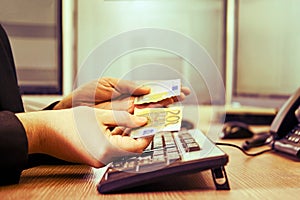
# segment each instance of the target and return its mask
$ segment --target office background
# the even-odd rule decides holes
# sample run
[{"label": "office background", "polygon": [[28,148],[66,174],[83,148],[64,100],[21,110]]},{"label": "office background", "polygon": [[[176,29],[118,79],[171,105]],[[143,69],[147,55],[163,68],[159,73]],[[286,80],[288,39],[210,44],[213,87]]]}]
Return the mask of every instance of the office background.
[{"label": "office background", "polygon": [[[5,24],[8,29],[15,28],[15,33],[18,28],[35,27],[42,31],[37,38],[25,31],[23,35],[11,34],[11,40],[21,84],[45,85],[49,84],[62,89],[48,94],[66,94],[73,89],[76,76],[82,64],[91,52],[100,44],[113,36],[130,30],[148,27],[168,29],[179,32],[193,39],[205,48],[216,64],[224,79],[227,93],[227,103],[238,102],[247,105],[278,107],[299,85],[298,77],[300,60],[298,56],[300,51],[300,29],[296,22],[300,14],[299,10],[300,2],[296,0],[259,0],[255,1],[239,0],[190,0],[186,1],[150,0],[67,0],[62,2],[62,39],[63,45],[62,54],[59,53],[60,25],[58,19],[59,13],[57,7],[59,0],[29,0],[25,1],[17,0],[1,0],[0,22]],[[121,77],[129,72],[132,79],[147,78],[145,71],[131,70],[137,66],[147,63],[158,63],[170,66],[181,73],[184,78],[193,86],[197,100],[201,104],[210,104],[210,97],[204,81],[184,59],[170,53],[151,50],[144,50],[131,53],[116,60],[104,74],[110,76]],[[186,103],[195,103],[194,99],[189,98]],[[59,60],[62,55],[62,70]],[[63,76],[60,81],[60,72]],[[127,45],[128,41],[121,45]],[[274,98],[279,101],[273,102]]]}]

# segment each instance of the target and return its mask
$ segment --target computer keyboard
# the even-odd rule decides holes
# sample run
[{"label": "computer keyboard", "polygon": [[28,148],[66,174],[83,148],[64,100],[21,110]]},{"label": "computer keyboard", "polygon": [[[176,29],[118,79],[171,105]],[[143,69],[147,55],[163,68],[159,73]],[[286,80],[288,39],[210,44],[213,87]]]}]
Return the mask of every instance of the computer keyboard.
[{"label": "computer keyboard", "polygon": [[[173,134],[170,132],[163,133],[165,134],[160,133],[155,136],[153,141],[143,153],[143,154],[137,157],[125,158],[115,162],[112,164],[112,168],[109,173],[111,176],[114,172],[123,171],[135,173],[153,170],[153,168],[158,168],[166,166],[174,162],[179,159],[180,159],[180,155],[179,151],[181,151],[182,158],[187,152],[201,151],[199,146],[188,132],[178,135],[173,138]],[[175,140],[179,140],[181,145],[178,150],[176,145]]]},{"label": "computer keyboard", "polygon": [[[111,164],[97,187],[100,193],[108,193],[120,191],[136,186],[158,181],[162,178],[172,175],[183,174],[212,169],[213,176],[217,189],[229,189],[227,178],[224,167],[228,161],[228,156],[216,146],[200,131],[196,129],[177,132],[162,132],[155,135],[152,142],[144,151],[141,155],[121,158]],[[224,184],[217,184],[216,179],[224,179]]]}]

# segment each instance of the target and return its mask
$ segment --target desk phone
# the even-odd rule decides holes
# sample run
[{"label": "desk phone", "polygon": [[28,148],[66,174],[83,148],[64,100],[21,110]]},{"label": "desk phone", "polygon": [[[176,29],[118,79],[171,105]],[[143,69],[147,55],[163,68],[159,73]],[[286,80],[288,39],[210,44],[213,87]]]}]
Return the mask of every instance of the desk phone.
[{"label": "desk phone", "polygon": [[289,154],[290,154],[300,159],[300,87],[285,103],[279,111],[273,121],[271,125],[270,131],[274,138],[273,147],[275,150]]}]

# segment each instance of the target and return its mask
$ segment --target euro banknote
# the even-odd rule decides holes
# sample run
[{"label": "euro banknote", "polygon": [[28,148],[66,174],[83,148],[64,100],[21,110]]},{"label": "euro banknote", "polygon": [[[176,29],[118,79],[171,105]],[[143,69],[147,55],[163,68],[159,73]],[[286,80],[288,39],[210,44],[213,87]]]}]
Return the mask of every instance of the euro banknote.
[{"label": "euro banknote", "polygon": [[154,135],[156,133],[164,131],[179,131],[181,127],[182,115],[183,106],[174,106],[174,107],[162,108],[153,108],[135,109],[134,113],[135,114],[133,115],[146,117],[148,120],[147,124],[145,126],[134,129],[131,130],[130,136],[134,138],[138,138],[143,137]]},{"label": "euro banknote", "polygon": [[134,104],[138,105],[148,103],[158,102],[165,99],[172,97],[179,96],[181,91],[181,83],[180,79],[174,79],[170,80],[163,80],[145,81],[141,84],[148,87],[152,90],[149,94],[138,97],[135,98],[135,100]]}]

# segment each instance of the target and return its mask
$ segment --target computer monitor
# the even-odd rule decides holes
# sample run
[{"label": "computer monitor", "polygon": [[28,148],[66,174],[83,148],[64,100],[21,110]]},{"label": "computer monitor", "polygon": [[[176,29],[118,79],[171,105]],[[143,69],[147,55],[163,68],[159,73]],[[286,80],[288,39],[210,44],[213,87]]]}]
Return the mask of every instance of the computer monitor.
[{"label": "computer monitor", "polygon": [[[209,78],[204,76],[200,71],[209,66],[202,61],[203,65],[193,66],[186,57],[203,58],[199,53],[192,48],[191,42],[200,49],[204,49],[205,54],[210,56],[222,76],[224,71],[225,45],[225,30],[224,26],[225,16],[225,0],[192,0],[188,2],[179,0],[174,1],[95,1],[88,3],[84,1],[78,1],[78,60],[77,60],[79,68],[78,73],[79,80],[79,85],[92,79],[99,78],[99,75],[134,80],[152,80],[181,78],[183,85],[191,87],[192,93],[185,99],[184,103],[189,104],[224,104],[223,92],[221,87],[212,95],[220,95],[218,99],[212,102],[205,79],[212,81],[216,77],[212,72]],[[107,54],[111,52],[116,53],[118,50],[126,48],[132,50],[118,57],[108,66],[99,63],[99,55],[93,62],[90,56],[102,47],[109,41],[115,41],[117,45],[111,51],[105,50]],[[156,32],[152,30],[158,30],[166,31],[164,34],[169,41],[173,40],[171,45],[167,46],[165,37],[159,38],[157,44],[153,43]],[[134,38],[128,38],[128,36],[146,29],[150,30],[142,36]],[[187,38],[185,45],[181,45],[178,41],[177,35]],[[141,44],[138,49],[135,50],[137,43]],[[92,62],[87,65],[85,63],[87,59]],[[159,46],[161,44],[168,48],[163,48]],[[178,50],[171,49],[178,46]],[[180,52],[185,51],[187,56]],[[104,61],[110,56],[105,56]]]},{"label": "computer monitor", "polygon": [[284,0],[275,1],[271,0],[250,1],[244,0],[238,0],[235,5],[236,10],[235,27],[236,32],[235,42],[234,67],[232,71],[233,82],[232,87],[232,94],[229,104],[234,105],[251,106],[267,108],[274,108],[278,109],[297,88],[300,87],[299,77],[300,71],[300,60],[299,56],[300,48],[300,28],[298,25],[300,1],[289,1],[289,4]]},{"label": "computer monitor", "polygon": [[62,94],[62,9],[62,0],[45,0],[41,1],[37,0],[4,0],[1,1],[0,14],[0,22],[8,34],[12,48],[17,71],[18,80],[20,88],[22,94]]}]

